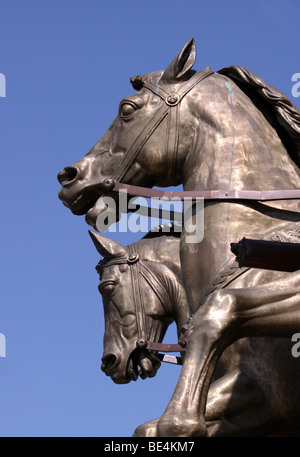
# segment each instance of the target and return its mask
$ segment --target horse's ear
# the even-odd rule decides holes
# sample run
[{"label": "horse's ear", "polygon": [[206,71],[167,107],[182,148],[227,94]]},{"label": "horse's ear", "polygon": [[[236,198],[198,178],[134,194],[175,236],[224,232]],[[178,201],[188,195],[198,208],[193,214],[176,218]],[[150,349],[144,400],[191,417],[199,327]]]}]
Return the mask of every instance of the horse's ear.
[{"label": "horse's ear", "polygon": [[88,231],[96,248],[100,255],[104,257],[111,257],[127,255],[128,253],[128,249],[127,247],[122,245],[115,241],[103,236],[98,233],[91,230]]},{"label": "horse's ear", "polygon": [[185,45],[175,59],[171,63],[164,72],[161,80],[168,83],[175,83],[188,77],[189,73],[195,62],[196,58],[196,47],[195,42],[192,37]]}]

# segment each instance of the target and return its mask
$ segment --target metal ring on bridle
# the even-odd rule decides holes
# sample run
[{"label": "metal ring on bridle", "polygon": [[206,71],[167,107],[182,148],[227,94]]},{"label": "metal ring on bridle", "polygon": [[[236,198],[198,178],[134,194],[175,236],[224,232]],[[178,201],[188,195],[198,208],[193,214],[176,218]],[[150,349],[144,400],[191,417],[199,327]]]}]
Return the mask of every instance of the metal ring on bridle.
[{"label": "metal ring on bridle", "polygon": [[112,191],[115,185],[115,181],[111,178],[107,178],[103,180],[102,185],[104,189],[105,192],[109,192]]},{"label": "metal ring on bridle", "polygon": [[137,254],[130,254],[127,259],[127,262],[130,264],[132,264],[138,261],[139,259],[139,255]]},{"label": "metal ring on bridle", "polygon": [[138,349],[143,350],[141,349],[146,349],[147,345],[147,341],[143,339],[139,339],[138,341],[137,339],[136,345]]},{"label": "metal ring on bridle", "polygon": [[180,98],[179,95],[175,94],[170,94],[166,97],[165,101],[168,106],[175,106],[180,102]]}]

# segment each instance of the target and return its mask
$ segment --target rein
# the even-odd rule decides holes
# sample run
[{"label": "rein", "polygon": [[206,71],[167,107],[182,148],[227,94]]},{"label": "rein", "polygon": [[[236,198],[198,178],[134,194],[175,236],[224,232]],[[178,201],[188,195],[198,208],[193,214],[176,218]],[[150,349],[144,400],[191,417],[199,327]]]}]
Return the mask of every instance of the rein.
[{"label": "rein", "polygon": [[171,200],[175,198],[178,200],[183,200],[186,198],[202,198],[206,200],[245,200],[266,201],[277,200],[300,199],[300,189],[280,190],[263,191],[243,190],[232,190],[224,191],[226,190],[188,191],[165,191],[126,184],[118,182],[114,183],[113,191],[127,191],[128,195],[139,197],[167,199]]},{"label": "rein", "polygon": [[[146,313],[140,281],[141,276],[144,278],[160,301],[165,310],[170,301],[170,299],[165,290],[155,276],[140,259],[136,251],[134,242],[133,244],[129,245],[129,256],[122,256],[110,259],[104,258],[100,261],[96,268],[100,275],[104,268],[115,265],[127,264],[130,268],[133,297],[135,310],[138,334],[136,345],[138,349],[143,350],[167,352],[184,352],[185,348],[179,344],[165,344],[158,342],[149,341],[147,338]],[[161,361],[181,365],[182,362],[180,357],[172,356],[158,353],[157,356]]]}]

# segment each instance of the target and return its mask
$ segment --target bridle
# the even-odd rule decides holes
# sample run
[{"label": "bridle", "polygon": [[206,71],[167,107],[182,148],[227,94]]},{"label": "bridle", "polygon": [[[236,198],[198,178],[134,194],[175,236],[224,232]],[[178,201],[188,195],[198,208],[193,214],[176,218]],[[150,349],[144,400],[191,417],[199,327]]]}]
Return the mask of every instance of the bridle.
[{"label": "bridle", "polygon": [[126,191],[129,195],[137,197],[162,198],[182,200],[186,198],[202,198],[205,200],[217,200],[221,201],[232,200],[241,200],[264,201],[296,199],[300,199],[300,189],[263,191],[243,190],[212,190],[190,191],[177,191],[173,192],[160,190],[125,184],[121,182],[145,144],[165,118],[167,117],[168,123],[166,146],[166,150],[168,155],[168,162],[172,164],[168,169],[168,174],[176,177],[177,171],[178,123],[179,106],[184,97],[198,84],[214,73],[209,67],[203,70],[195,72],[189,80],[184,82],[176,91],[172,90],[169,92],[163,87],[154,84],[149,81],[141,81],[141,85],[159,97],[162,101],[150,120],[143,128],[126,151],[122,160],[118,167],[111,177],[104,180],[101,185],[104,193],[115,191]]},{"label": "bridle", "polygon": [[143,128],[129,147],[125,153],[123,159],[116,170],[110,178],[105,179],[102,183],[105,192],[109,192],[113,190],[120,190],[114,188],[117,182],[121,186],[121,181],[125,176],[145,144],[165,118],[168,118],[168,123],[166,145],[169,157],[169,162],[173,163],[169,170],[169,174],[176,176],[177,153],[178,139],[178,124],[179,106],[184,97],[198,84],[214,72],[208,68],[201,71],[195,72],[191,78],[183,83],[176,91],[172,90],[168,92],[164,87],[156,85],[148,81],[143,81],[142,86],[149,90],[160,98],[161,102],[148,123]]},{"label": "bridle", "polygon": [[[105,257],[101,259],[96,268],[101,276],[103,269],[115,265],[128,265],[130,269],[132,289],[132,293],[135,311],[138,337],[136,343],[136,347],[140,350],[147,350],[156,352],[160,351],[165,352],[184,352],[185,348],[179,344],[164,344],[159,342],[149,341],[147,338],[147,328],[144,298],[142,291],[140,278],[142,277],[149,285],[153,293],[157,296],[166,312],[171,306],[170,297],[160,282],[152,272],[139,257],[135,243],[128,246],[129,251],[128,256],[117,256],[113,258]],[[156,355],[161,361],[176,364],[182,364],[181,357],[172,356],[158,353]]]}]

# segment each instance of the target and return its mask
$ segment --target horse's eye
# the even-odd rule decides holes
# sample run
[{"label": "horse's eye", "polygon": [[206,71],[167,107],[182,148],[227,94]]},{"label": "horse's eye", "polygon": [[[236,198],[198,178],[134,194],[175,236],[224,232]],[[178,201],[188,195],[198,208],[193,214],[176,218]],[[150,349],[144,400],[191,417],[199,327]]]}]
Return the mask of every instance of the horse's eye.
[{"label": "horse's eye", "polygon": [[131,116],[136,110],[137,109],[136,106],[130,103],[122,103],[120,106],[120,115],[125,118]]},{"label": "horse's eye", "polygon": [[99,289],[99,290],[102,295],[111,295],[114,291],[117,283],[114,281],[106,281],[101,284],[100,282]]}]

